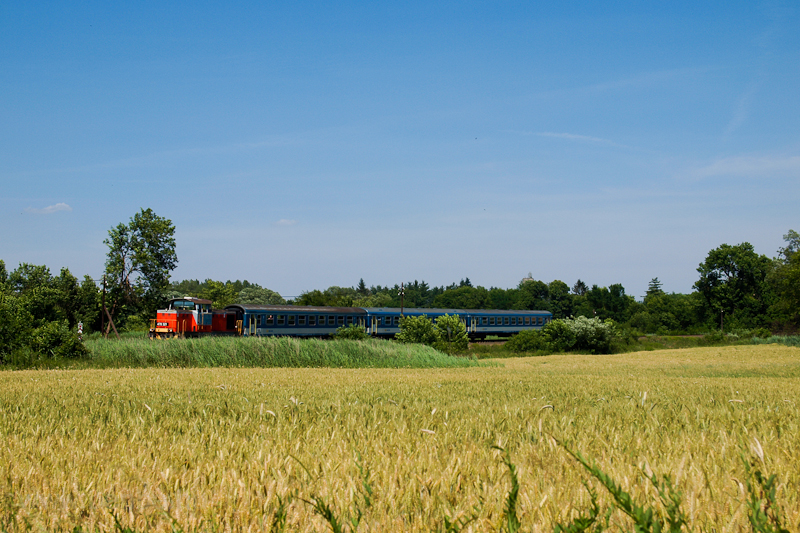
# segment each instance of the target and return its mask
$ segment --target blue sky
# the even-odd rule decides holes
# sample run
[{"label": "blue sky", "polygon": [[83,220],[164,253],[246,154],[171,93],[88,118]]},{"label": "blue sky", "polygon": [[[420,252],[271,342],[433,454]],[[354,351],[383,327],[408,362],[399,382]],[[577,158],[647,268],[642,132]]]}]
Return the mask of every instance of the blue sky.
[{"label": "blue sky", "polygon": [[475,285],[513,287],[530,272],[536,279],[623,285],[638,299],[655,276],[667,291],[690,292],[698,265],[713,247],[750,241],[759,253],[774,256],[788,228],[800,230],[800,7],[794,2],[577,2],[555,3],[467,2],[338,3],[92,2],[9,2],[0,7],[0,256],[10,269],[27,262],[99,277],[104,267],[106,231],[146,206],[175,223],[179,264],[172,279],[247,279],[289,296],[330,285],[391,284],[416,279],[438,286],[469,277]]}]

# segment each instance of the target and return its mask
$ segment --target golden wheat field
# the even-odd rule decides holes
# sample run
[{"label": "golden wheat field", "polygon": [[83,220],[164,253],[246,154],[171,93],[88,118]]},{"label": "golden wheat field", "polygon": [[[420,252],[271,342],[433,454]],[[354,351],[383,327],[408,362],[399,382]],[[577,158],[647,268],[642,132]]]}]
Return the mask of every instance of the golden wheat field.
[{"label": "golden wheat field", "polygon": [[[521,483],[517,511],[524,531],[549,531],[589,505],[585,471],[556,441],[565,442],[595,461],[637,499],[652,502],[655,494],[641,472],[671,475],[682,495],[691,531],[747,531],[744,455],[750,457],[757,440],[763,450],[763,470],[779,477],[777,499],[792,530],[800,520],[800,349],[773,345],[691,349],[603,356],[567,355],[502,360],[490,367],[438,370],[245,369],[161,369],[4,372],[0,376],[0,525],[7,530],[55,530],[112,531],[118,522],[137,531],[269,531],[283,506],[286,531],[330,531],[330,526],[310,505],[319,497],[341,522],[363,513],[358,531],[440,531],[450,522],[475,516],[463,531],[499,531],[510,480],[497,445],[509,449]],[[611,523],[631,530],[622,513],[616,513]],[[609,498],[596,482],[589,481],[606,504]]]}]

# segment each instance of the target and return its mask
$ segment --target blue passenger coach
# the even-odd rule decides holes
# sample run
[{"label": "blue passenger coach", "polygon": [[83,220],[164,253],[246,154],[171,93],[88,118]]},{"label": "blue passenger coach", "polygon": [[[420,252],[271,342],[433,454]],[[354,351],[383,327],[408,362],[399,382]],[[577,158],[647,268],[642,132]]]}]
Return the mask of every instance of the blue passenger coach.
[{"label": "blue passenger coach", "polygon": [[509,336],[524,330],[539,330],[552,319],[552,314],[546,311],[510,310],[419,309],[379,308],[288,306],[235,304],[226,307],[224,311],[236,313],[236,319],[241,325],[241,334],[247,336],[274,336],[319,337],[331,336],[340,327],[354,325],[364,328],[365,332],[374,337],[390,337],[399,333],[400,316],[426,316],[434,321],[444,315],[458,315],[465,325],[470,339],[482,339],[488,336]]},{"label": "blue passenger coach", "polygon": [[[443,315],[458,315],[466,327],[469,337],[473,339],[483,339],[490,335],[503,337],[510,336],[525,330],[539,330],[552,320],[552,313],[547,311],[515,310],[438,309],[427,309],[413,308],[403,310],[403,314],[407,316],[420,316],[424,315],[434,320]],[[400,308],[365,308],[369,318],[369,328],[368,333],[374,336],[393,336],[399,333],[399,321],[401,314]]]},{"label": "blue passenger coach", "polygon": [[345,307],[282,306],[264,305],[234,304],[226,307],[226,311],[235,311],[242,325],[242,336],[277,336],[322,337],[331,335],[340,327],[355,324],[366,329],[367,319],[367,313],[363,308]]}]

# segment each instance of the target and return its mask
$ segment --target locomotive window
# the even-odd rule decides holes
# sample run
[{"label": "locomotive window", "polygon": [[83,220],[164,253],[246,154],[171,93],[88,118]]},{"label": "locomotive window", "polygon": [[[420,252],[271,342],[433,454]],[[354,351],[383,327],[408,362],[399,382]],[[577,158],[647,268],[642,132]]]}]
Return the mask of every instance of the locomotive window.
[{"label": "locomotive window", "polygon": [[288,318],[288,325],[291,326],[295,326],[296,320],[296,316],[294,315],[289,315]]},{"label": "locomotive window", "polygon": [[311,326],[315,326],[316,324],[316,316],[314,315],[310,315],[308,318],[308,325]]},{"label": "locomotive window", "polygon": [[285,323],[285,316],[283,315],[277,315],[277,325],[279,326],[283,326]]},{"label": "locomotive window", "polygon": [[298,325],[302,326],[306,324],[306,316],[299,316],[298,319]]}]

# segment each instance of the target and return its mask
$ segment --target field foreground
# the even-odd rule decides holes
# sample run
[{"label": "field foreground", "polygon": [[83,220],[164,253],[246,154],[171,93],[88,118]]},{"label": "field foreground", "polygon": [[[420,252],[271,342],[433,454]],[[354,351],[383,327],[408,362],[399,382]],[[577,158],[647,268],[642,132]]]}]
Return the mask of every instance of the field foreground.
[{"label": "field foreground", "polygon": [[[655,495],[641,471],[670,474],[681,492],[691,531],[748,531],[743,453],[750,459],[756,439],[764,451],[762,470],[779,478],[777,497],[790,530],[800,524],[800,349],[773,345],[664,351],[602,356],[570,355],[501,360],[503,366],[453,369],[132,369],[4,372],[0,379],[0,525],[1,530],[113,530],[116,521],[140,531],[270,530],[285,509],[286,531],[324,531],[330,528],[310,504],[323,501],[340,521],[364,512],[358,531],[440,531],[449,522],[475,515],[464,531],[499,531],[510,483],[508,471],[493,444],[509,449],[521,482],[517,510],[524,531],[546,531],[589,508],[585,471],[554,440],[564,441],[593,460],[641,502],[653,502]],[[628,519],[617,512],[611,522],[630,531]],[[590,481],[605,505],[610,499],[596,482]]]}]

